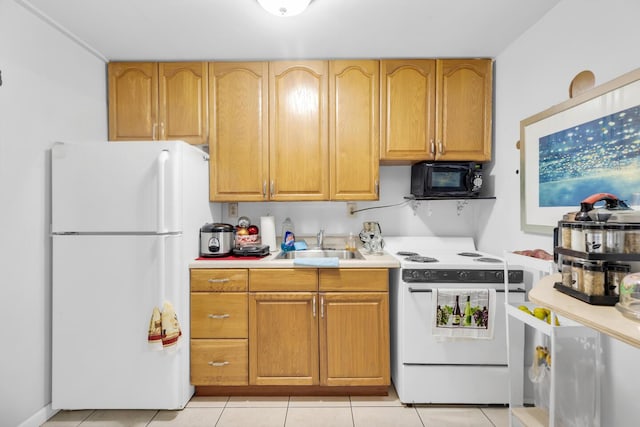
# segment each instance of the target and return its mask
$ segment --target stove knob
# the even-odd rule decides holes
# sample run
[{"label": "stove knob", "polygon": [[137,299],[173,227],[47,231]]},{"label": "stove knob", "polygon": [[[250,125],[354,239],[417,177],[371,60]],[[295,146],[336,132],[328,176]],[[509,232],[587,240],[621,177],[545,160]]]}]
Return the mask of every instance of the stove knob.
[{"label": "stove knob", "polygon": [[417,279],[421,278],[420,277],[420,274],[418,270],[413,270],[411,273],[412,278]]},{"label": "stove knob", "polygon": [[470,275],[468,271],[460,271],[458,274],[458,276],[459,280],[464,281],[466,281],[469,277]]},{"label": "stove knob", "polygon": [[433,275],[431,271],[429,270],[424,270],[423,273],[423,279],[426,280],[431,280]]},{"label": "stove knob", "polygon": [[500,282],[504,281],[504,272],[502,271],[497,271],[495,275],[496,279],[497,280],[502,281]]}]

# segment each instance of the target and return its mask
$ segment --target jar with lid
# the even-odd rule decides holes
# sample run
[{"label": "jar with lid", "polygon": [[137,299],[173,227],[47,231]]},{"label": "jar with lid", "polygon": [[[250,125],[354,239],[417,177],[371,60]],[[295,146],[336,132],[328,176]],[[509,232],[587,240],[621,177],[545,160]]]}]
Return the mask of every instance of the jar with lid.
[{"label": "jar with lid", "polygon": [[629,254],[640,254],[640,225],[627,225],[624,235],[624,247],[623,252]]},{"label": "jar with lid", "polygon": [[630,271],[630,264],[625,264],[613,263],[609,262],[611,263],[607,263],[607,270],[606,285],[605,294],[610,295],[619,296],[620,284],[624,276],[628,275]]},{"label": "jar with lid", "polygon": [[572,261],[572,282],[571,287],[575,290],[582,292],[583,290],[583,261]]},{"label": "jar with lid", "polygon": [[561,274],[562,280],[562,284],[567,287],[571,288],[572,286],[572,259],[568,258],[566,258],[562,260]]},{"label": "jar with lid", "polygon": [[605,294],[605,266],[601,263],[583,263],[583,288],[582,292],[590,296],[601,296]]},{"label": "jar with lid", "polygon": [[610,223],[606,225],[605,238],[605,253],[623,253],[624,249],[624,245],[626,226],[623,224]]},{"label": "jar with lid", "polygon": [[561,236],[561,243],[560,241],[561,247],[562,247],[566,249],[571,249],[572,248],[571,243],[571,225],[573,225],[569,222],[560,222]]},{"label": "jar with lid", "polygon": [[605,237],[605,227],[603,223],[585,223],[583,226],[583,230],[585,238],[585,248],[586,252],[591,253],[604,253]]},{"label": "jar with lid", "polygon": [[579,222],[571,223],[571,249],[576,251],[585,252],[585,239],[583,229],[583,223]]}]

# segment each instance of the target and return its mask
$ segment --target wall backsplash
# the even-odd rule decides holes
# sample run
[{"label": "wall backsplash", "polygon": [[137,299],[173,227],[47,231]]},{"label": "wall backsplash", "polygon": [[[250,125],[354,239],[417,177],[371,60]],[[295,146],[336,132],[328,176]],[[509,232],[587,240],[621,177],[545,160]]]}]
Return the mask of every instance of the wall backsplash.
[{"label": "wall backsplash", "polygon": [[[354,216],[349,216],[346,202],[269,202],[239,203],[238,216],[249,216],[254,224],[259,224],[260,216],[274,215],[276,224],[276,233],[280,235],[280,226],[286,217],[290,217],[296,226],[296,234],[314,236],[321,227],[327,235],[345,235],[351,232],[358,233],[362,228],[362,222],[370,220],[380,222],[383,235],[403,235],[476,236],[477,216],[473,213],[478,209],[493,209],[494,200],[478,200],[466,202],[458,215],[458,202],[450,200],[428,201],[410,201],[403,198],[409,195],[410,183],[410,166],[381,166],[380,171],[380,200],[375,202],[357,201],[357,209],[391,205],[395,206],[358,212]],[[237,224],[237,217],[228,217],[228,203],[221,203],[220,217],[223,222]]]}]

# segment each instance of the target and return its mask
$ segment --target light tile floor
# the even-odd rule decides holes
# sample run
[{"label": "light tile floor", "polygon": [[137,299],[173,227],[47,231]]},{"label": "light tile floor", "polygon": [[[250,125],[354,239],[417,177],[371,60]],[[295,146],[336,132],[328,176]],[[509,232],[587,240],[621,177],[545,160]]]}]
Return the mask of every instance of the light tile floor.
[{"label": "light tile floor", "polygon": [[393,387],[390,387],[388,396],[365,397],[359,396],[329,397],[193,397],[182,411],[127,410],[105,410],[61,411],[45,423],[42,427],[90,427],[136,427],[140,426],[161,427],[371,427],[508,427],[508,409],[504,407],[481,407],[448,405],[444,406],[420,405],[408,407],[401,404]]}]

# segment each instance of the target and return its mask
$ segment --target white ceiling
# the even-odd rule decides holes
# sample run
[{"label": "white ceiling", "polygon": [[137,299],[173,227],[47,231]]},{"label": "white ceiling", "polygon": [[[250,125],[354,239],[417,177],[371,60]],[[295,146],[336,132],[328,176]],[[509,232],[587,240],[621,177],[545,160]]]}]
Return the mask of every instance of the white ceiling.
[{"label": "white ceiling", "polygon": [[107,60],[242,60],[300,58],[470,57],[494,57],[562,0],[314,0],[303,14],[288,18],[272,16],[263,10],[255,0],[15,0],[36,14],[75,38],[98,56]]}]

